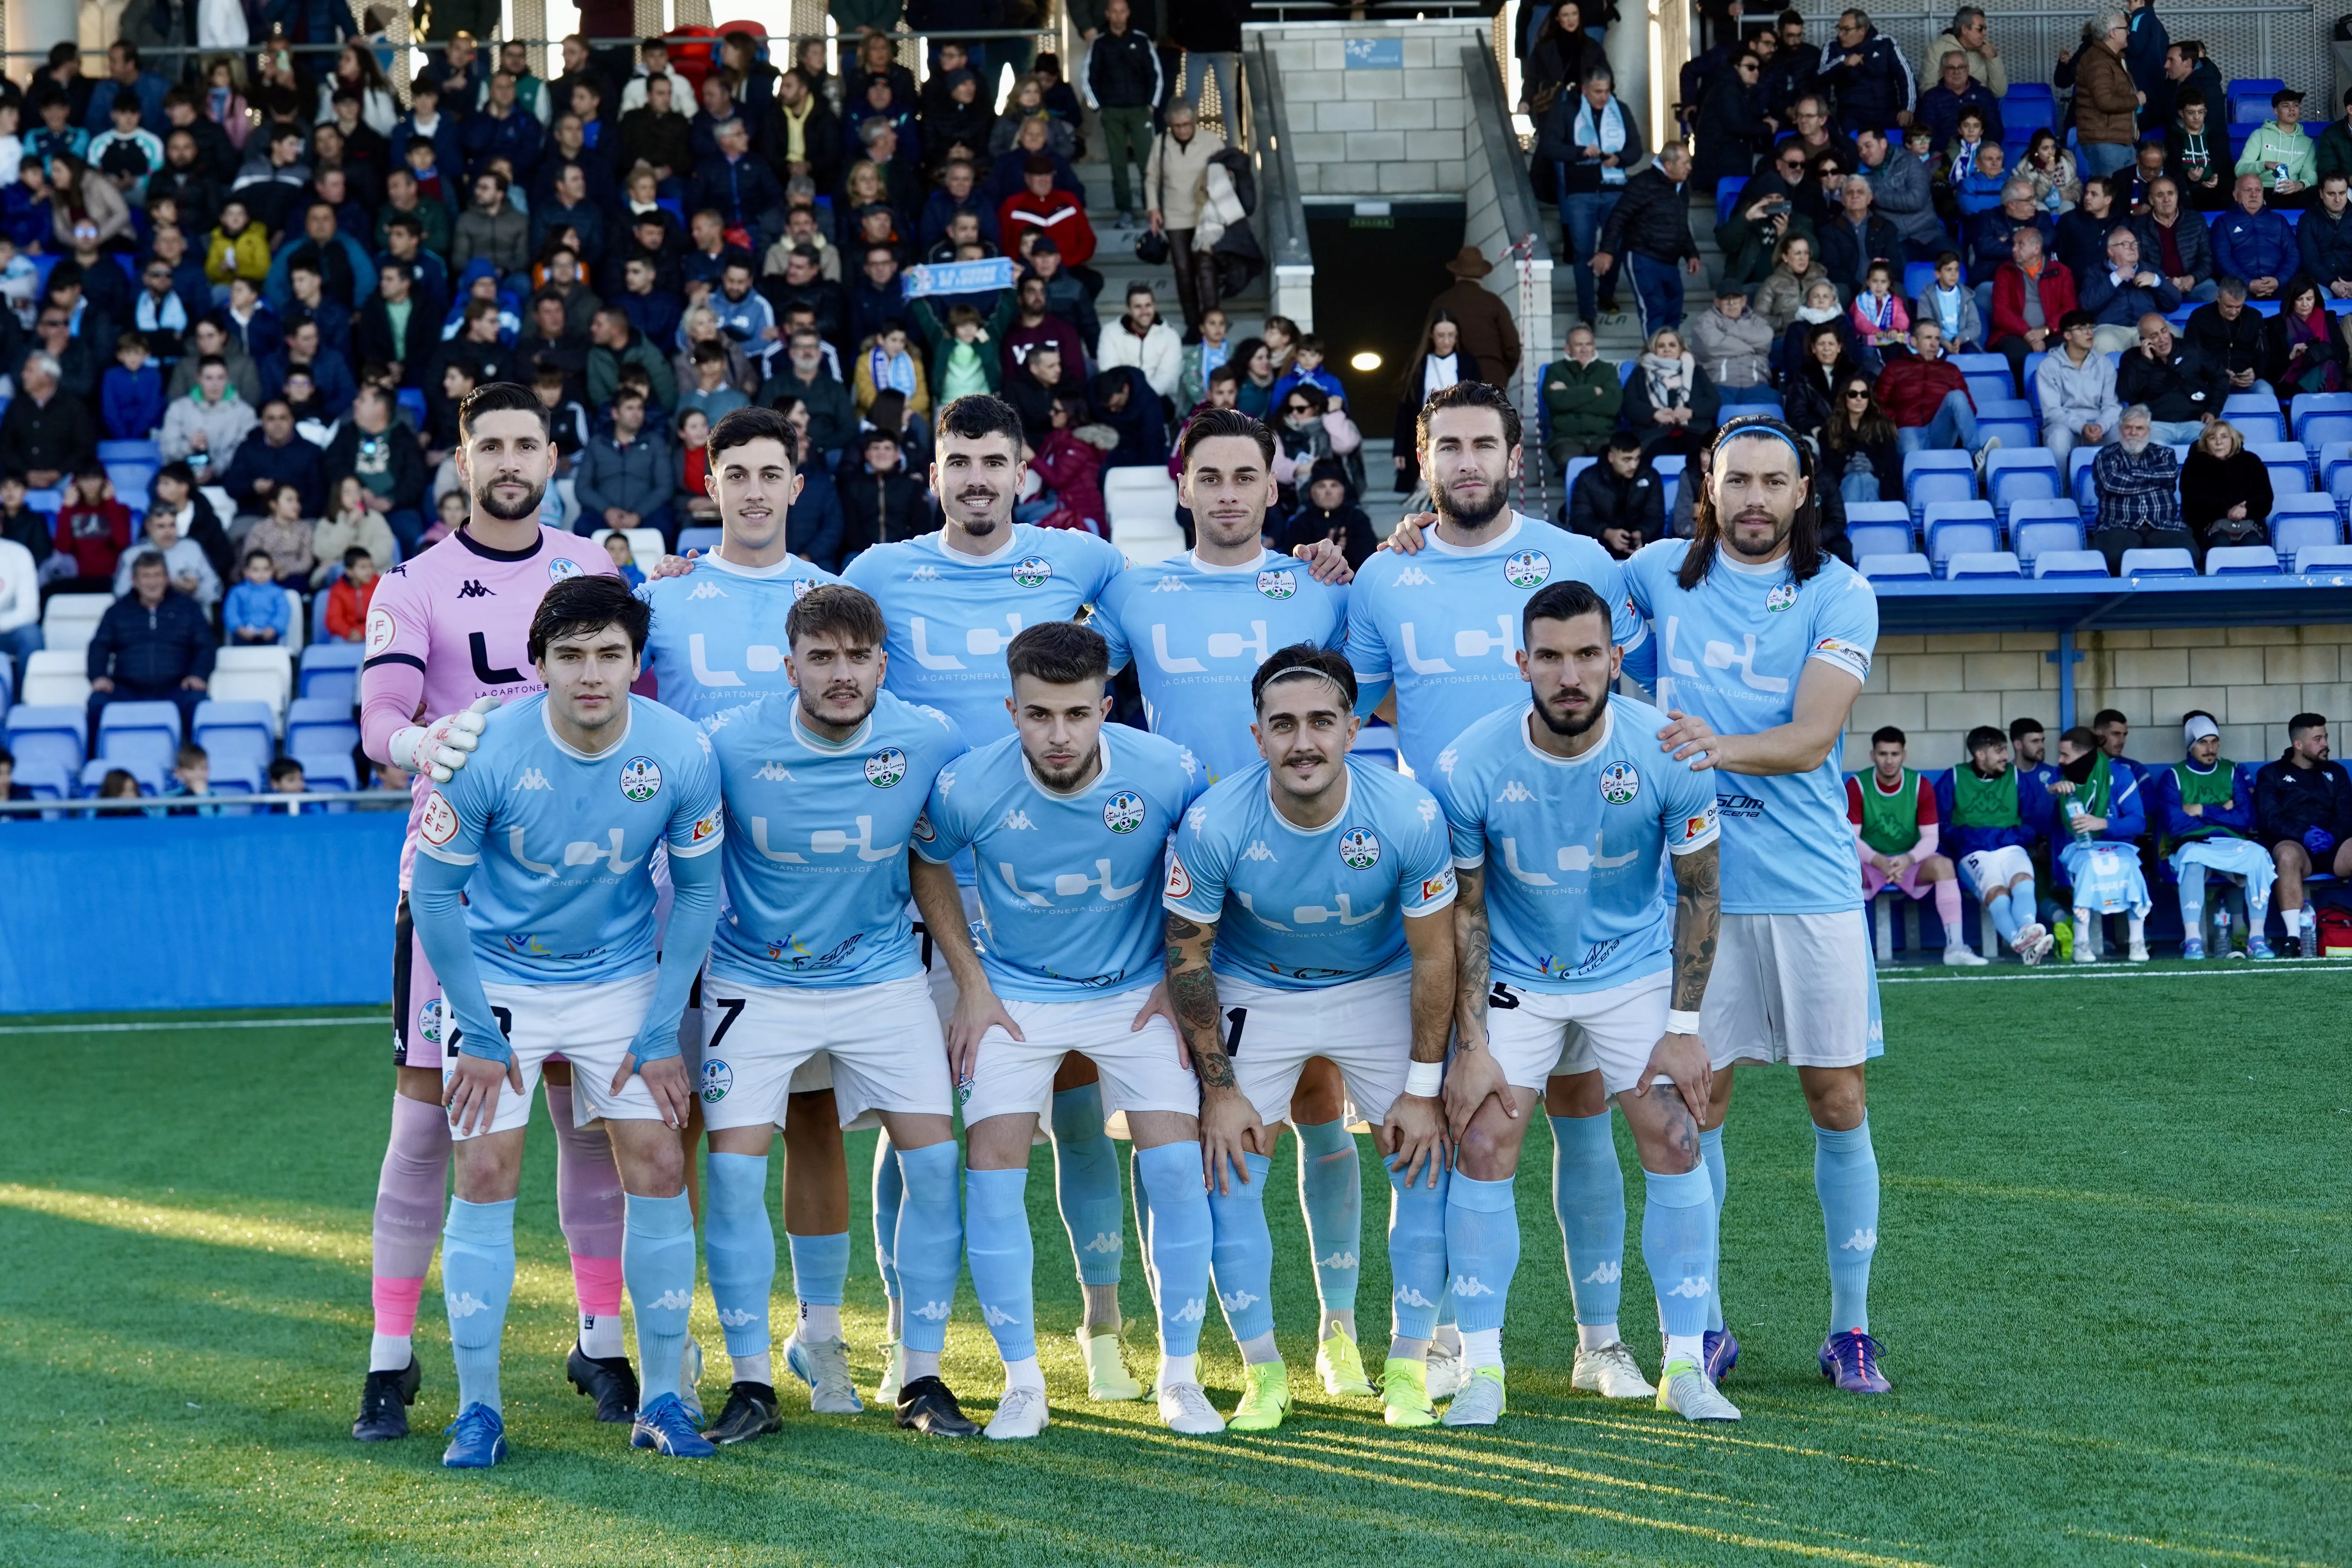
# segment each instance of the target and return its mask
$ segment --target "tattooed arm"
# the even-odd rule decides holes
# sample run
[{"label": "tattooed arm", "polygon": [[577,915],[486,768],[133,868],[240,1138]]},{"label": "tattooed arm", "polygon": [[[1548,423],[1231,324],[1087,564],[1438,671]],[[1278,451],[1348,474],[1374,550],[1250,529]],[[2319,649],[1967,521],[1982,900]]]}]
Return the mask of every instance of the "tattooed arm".
[{"label": "tattooed arm", "polygon": [[[1701,1006],[1716,952],[1720,917],[1719,844],[1712,842],[1698,849],[1674,858],[1673,868],[1677,887],[1671,1010],[1696,1013]],[[1655,1077],[1669,1078],[1680,1093],[1680,1104],[1671,1096],[1662,1097],[1670,1113],[1679,1113],[1686,1104],[1688,1116],[1669,1114],[1669,1123],[1687,1133],[1695,1150],[1696,1129],[1688,1120],[1706,1116],[1711,1092],[1711,1063],[1704,1045],[1696,1033],[1667,1033],[1662,1037],[1633,1092],[1637,1100],[1649,1094]]]},{"label": "tattooed arm", "polygon": [[1238,1089],[1223,1033],[1223,1016],[1211,963],[1216,928],[1171,910],[1167,913],[1166,974],[1169,1000],[1201,1085],[1200,1131],[1205,1182],[1221,1194],[1229,1192],[1228,1174],[1246,1184],[1250,1178],[1245,1152],[1270,1152],[1270,1142],[1251,1102]]},{"label": "tattooed arm", "polygon": [[[1444,1064],[1456,1005],[1454,924],[1449,910],[1404,919],[1404,930],[1412,958],[1410,995],[1412,1025],[1410,1061],[1425,1067]],[[1448,1159],[1441,1088],[1439,1096],[1425,1097],[1408,1091],[1396,1097],[1375,1141],[1391,1160],[1399,1160],[1410,1187],[1425,1165],[1430,1187],[1436,1187]]]},{"label": "tattooed arm", "polygon": [[1454,1055],[1445,1079],[1444,1100],[1450,1134],[1457,1143],[1481,1105],[1489,1096],[1498,1099],[1507,1115],[1517,1116],[1517,1103],[1486,1047],[1486,1013],[1490,987],[1488,917],[1484,896],[1484,867],[1456,867],[1457,896],[1453,906],[1454,947],[1454,1021],[1457,1036]]}]

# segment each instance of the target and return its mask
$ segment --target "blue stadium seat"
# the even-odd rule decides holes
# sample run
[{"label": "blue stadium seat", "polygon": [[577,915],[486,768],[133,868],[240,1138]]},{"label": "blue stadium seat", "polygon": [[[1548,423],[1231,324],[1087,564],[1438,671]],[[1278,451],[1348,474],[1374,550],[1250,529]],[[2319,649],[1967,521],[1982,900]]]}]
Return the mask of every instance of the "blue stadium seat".
[{"label": "blue stadium seat", "polygon": [[1924,554],[1906,552],[1863,555],[1858,552],[1856,557],[1862,575],[1869,579],[1892,578],[1933,578],[1933,565]]},{"label": "blue stadium seat", "polygon": [[2091,468],[2099,449],[2079,445],[2071,451],[2068,459],[2068,492],[2086,517],[2095,513],[2096,501],[2091,473]]},{"label": "blue stadium seat", "polygon": [[1946,563],[1946,574],[1949,580],[2015,579],[2021,575],[2019,556],[2010,552],[1959,552],[1950,556]]},{"label": "blue stadium seat", "polygon": [[224,766],[257,766],[265,769],[275,754],[276,743],[270,707],[268,703],[207,701],[198,704],[192,725],[192,739],[205,751],[212,769],[216,774]]},{"label": "blue stadium seat", "polygon": [[267,768],[248,763],[225,766],[216,759],[211,763],[208,777],[209,788],[214,794],[251,795],[263,792]]},{"label": "blue stadium seat", "polygon": [[1727,224],[1737,204],[1738,195],[1748,183],[1745,178],[1724,178],[1718,184],[1717,189],[1717,227]]},{"label": "blue stadium seat", "polygon": [[2136,549],[2124,551],[2121,563],[2123,576],[2129,577],[2168,576],[2193,577],[2198,574],[2189,550],[2178,548]]},{"label": "blue stadium seat", "polygon": [[124,462],[146,462],[160,466],[163,460],[160,446],[151,439],[100,440],[97,446],[97,457],[101,463]]},{"label": "blue stadium seat", "polygon": [[78,706],[19,704],[9,710],[6,719],[8,744],[20,771],[27,764],[59,767],[68,774],[78,774],[85,760],[86,710]]},{"label": "blue stadium seat", "polygon": [[2275,494],[2285,495],[2303,493],[2310,489],[2310,456],[2300,444],[2284,442],[2256,443],[2249,441],[2246,447],[2264,462]]},{"label": "blue stadium seat", "polygon": [[1957,554],[1998,552],[2000,548],[2000,528],[1990,503],[1979,500],[1956,502],[1934,502],[1926,507],[1922,531],[1928,555],[1941,574],[1947,574],[1950,560]]},{"label": "blue stadium seat", "polygon": [[75,779],[79,772],[79,765],[70,770],[55,763],[26,763],[20,759],[14,769],[12,784],[27,788],[33,799],[44,801],[64,800],[75,793]]},{"label": "blue stadium seat", "polygon": [[2229,106],[2228,123],[2232,126],[2256,126],[2272,118],[2271,97],[2284,89],[2285,84],[2281,79],[2242,78],[2228,82],[2225,90]]},{"label": "blue stadium seat", "polygon": [[2011,138],[2016,139],[2021,150],[2035,132],[2055,126],[2055,107],[2053,95],[2047,87],[2040,84],[2012,84],[2010,91],[2000,101],[2005,146]]},{"label": "blue stadium seat", "polygon": [[1905,456],[1905,500],[1916,517],[1922,515],[1925,507],[1933,502],[1974,500],[1977,496],[1977,478],[1973,460],[1968,453],[1958,451],[1916,451]]},{"label": "blue stadium seat", "polygon": [[1394,769],[1399,767],[1399,752],[1397,731],[1390,725],[1370,721],[1360,731],[1350,752],[1370,763]]},{"label": "blue stadium seat", "polygon": [[1571,458],[1564,469],[1563,496],[1571,491],[1578,477],[1586,469],[1595,465],[1600,459],[1591,457]]},{"label": "blue stadium seat", "polygon": [[2273,545],[2288,570],[2297,570],[2305,552],[2336,545],[2341,540],[2341,524],[2331,508],[2324,513],[2295,511],[2274,515],[2270,523]]},{"label": "blue stadium seat", "polygon": [[1916,547],[1912,519],[1908,508],[1898,502],[1855,502],[1847,505],[1847,532],[1856,560],[1881,554],[1901,555],[1911,552]]},{"label": "blue stadium seat", "polygon": [[137,780],[142,795],[156,796],[163,793],[163,781],[168,770],[147,758],[114,759],[96,758],[84,764],[79,773],[79,795],[84,797],[96,797],[107,773],[117,769],[128,772]]},{"label": "blue stadium seat", "polygon": [[159,465],[138,461],[116,460],[104,465],[117,498],[136,513],[144,506]]},{"label": "blue stadium seat", "polygon": [[133,759],[152,762],[167,773],[174,763],[182,737],[179,708],[170,701],[128,701],[110,703],[101,712],[97,732],[97,760],[121,765]]},{"label": "blue stadium seat", "polygon": [[2046,551],[2034,559],[2032,574],[2036,579],[2095,577],[2104,579],[2109,576],[2104,555],[2100,552],[2086,550]]},{"label": "blue stadium seat", "polygon": [[1969,393],[1980,408],[1986,401],[2005,402],[2014,399],[2017,389],[2007,358],[2000,353],[1957,353],[1949,356],[1949,362],[1961,372]]},{"label": "blue stadium seat", "polygon": [[296,759],[303,767],[306,784],[309,789],[355,791],[359,786],[357,771],[352,759],[348,752],[322,752],[297,754]]},{"label": "blue stadium seat", "polygon": [[2281,569],[2277,553],[2268,545],[2252,546],[2218,546],[2208,550],[2205,574],[2211,576],[2243,574],[2276,574]]},{"label": "blue stadium seat", "polygon": [[2023,384],[2027,400],[2038,417],[2042,414],[2037,380],[2038,367],[2047,357],[2047,352],[2029,353],[2023,363]]},{"label": "blue stadium seat", "polygon": [[2352,408],[2305,410],[2299,405],[2308,399],[2296,399],[2297,407],[2293,410],[2294,436],[2315,458],[2325,460],[2326,449],[2331,447],[2344,447],[2352,442]]},{"label": "blue stadium seat", "polygon": [[421,431],[425,427],[427,415],[423,393],[415,387],[403,387],[398,390],[396,400],[398,406],[408,414],[415,428]]},{"label": "blue stadium seat", "polygon": [[[677,546],[680,554],[714,551],[723,540],[723,529],[711,527],[692,527],[680,530]],[[1592,459],[1572,459],[1572,464],[1589,464]]]},{"label": "blue stadium seat", "polygon": [[1664,487],[1664,507],[1670,521],[1675,506],[1679,483],[1686,467],[1687,459],[1682,455],[1661,456],[1653,461],[1654,470],[1658,474]]},{"label": "blue stadium seat", "polygon": [[683,202],[680,198],[656,196],[656,205],[672,216],[682,226],[687,222]]},{"label": "blue stadium seat", "polygon": [[[1903,281],[1903,296],[1906,303],[1917,300],[1935,281],[1936,267],[1931,261],[1910,261],[1906,265]],[[1967,281],[1963,268],[1963,284]]]},{"label": "blue stadium seat", "polygon": [[2286,438],[2286,420],[2275,396],[2266,392],[2254,391],[2230,395],[2225,402],[2221,417],[2240,429],[2249,445],[2284,443]]},{"label": "blue stadium seat", "polygon": [[63,490],[54,488],[26,490],[25,500],[26,509],[53,516],[61,509]]},{"label": "blue stadium seat", "polygon": [[2041,438],[2040,421],[2028,405],[2021,402],[2013,405],[2022,412],[1991,417],[1979,416],[1979,436],[1997,437],[2002,443],[2001,451],[2029,451],[2039,447]]},{"label": "blue stadium seat", "polygon": [[349,752],[360,744],[360,731],[350,703],[331,698],[296,698],[288,709],[285,742],[287,754],[299,756],[329,752]]},{"label": "blue stadium seat", "polygon": [[2308,575],[2316,574],[2340,575],[2352,580],[2352,545],[2344,544],[2310,545],[2296,554],[2294,569],[2297,574]]},{"label": "blue stadium seat", "polygon": [[319,641],[306,646],[301,653],[297,695],[309,698],[341,697],[347,708],[356,701],[356,683],[364,651],[362,645],[335,641]]},{"label": "blue stadium seat", "polygon": [[2011,547],[2030,572],[2041,556],[2054,552],[2080,551],[2084,548],[2084,530],[2079,519],[2070,510],[2065,514],[2025,518],[2013,511],[2009,521]]},{"label": "blue stadium seat", "polygon": [[1985,472],[1987,496],[1999,514],[2007,517],[2020,501],[2054,500],[2062,497],[2063,483],[2054,454],[2038,447],[2014,451],[2005,446],[1989,456]]}]

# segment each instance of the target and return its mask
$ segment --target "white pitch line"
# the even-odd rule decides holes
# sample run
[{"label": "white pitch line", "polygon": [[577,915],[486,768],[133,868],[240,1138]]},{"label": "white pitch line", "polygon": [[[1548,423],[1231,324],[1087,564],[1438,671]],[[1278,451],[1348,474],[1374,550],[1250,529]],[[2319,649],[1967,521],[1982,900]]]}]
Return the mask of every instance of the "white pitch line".
[{"label": "white pitch line", "polygon": [[143,1032],[337,1026],[383,1026],[390,1024],[389,1015],[350,1016],[324,1016],[264,1019],[186,1020],[149,1022],[117,1022],[38,1026],[0,1026],[0,1036]]},{"label": "white pitch line", "polygon": [[1906,984],[1991,984],[2032,981],[2085,980],[2197,981],[2232,977],[2265,977],[2296,973],[2352,973],[2333,960],[2264,963],[2259,967],[2218,967],[2202,971],[2168,971],[2150,973],[2142,970],[2103,967],[2078,971],[2068,966],[1998,975],[1892,975],[1881,973],[1877,981],[1882,985]]}]

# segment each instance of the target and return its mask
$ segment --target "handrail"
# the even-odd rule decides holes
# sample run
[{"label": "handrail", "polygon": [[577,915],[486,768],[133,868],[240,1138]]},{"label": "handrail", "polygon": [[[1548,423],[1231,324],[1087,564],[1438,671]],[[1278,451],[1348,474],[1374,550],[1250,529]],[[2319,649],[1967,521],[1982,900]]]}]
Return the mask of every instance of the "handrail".
[{"label": "handrail", "polygon": [[1266,216],[1263,241],[1270,267],[1312,268],[1299,178],[1283,98],[1264,37],[1249,39],[1244,51],[1244,72],[1246,85],[1244,116],[1247,148],[1257,174],[1260,212]]},{"label": "handrail", "polygon": [[1554,259],[1542,236],[1539,209],[1532,187],[1527,159],[1511,124],[1492,51],[1482,43],[1463,45],[1464,75],[1478,142],[1489,163],[1507,235],[1533,237],[1529,259],[1549,262]]}]

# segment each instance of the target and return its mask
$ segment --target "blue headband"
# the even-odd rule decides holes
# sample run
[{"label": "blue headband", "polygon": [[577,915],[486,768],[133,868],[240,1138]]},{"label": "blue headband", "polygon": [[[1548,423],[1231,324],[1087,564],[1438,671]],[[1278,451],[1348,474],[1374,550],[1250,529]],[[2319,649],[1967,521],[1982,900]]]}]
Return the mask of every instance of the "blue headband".
[{"label": "blue headband", "polygon": [[1801,473],[1805,460],[1804,455],[1790,434],[1777,424],[1760,420],[1753,424],[1743,424],[1725,428],[1720,434],[1715,448],[1718,450],[1732,438],[1759,437],[1776,440],[1788,447],[1796,458]]}]

